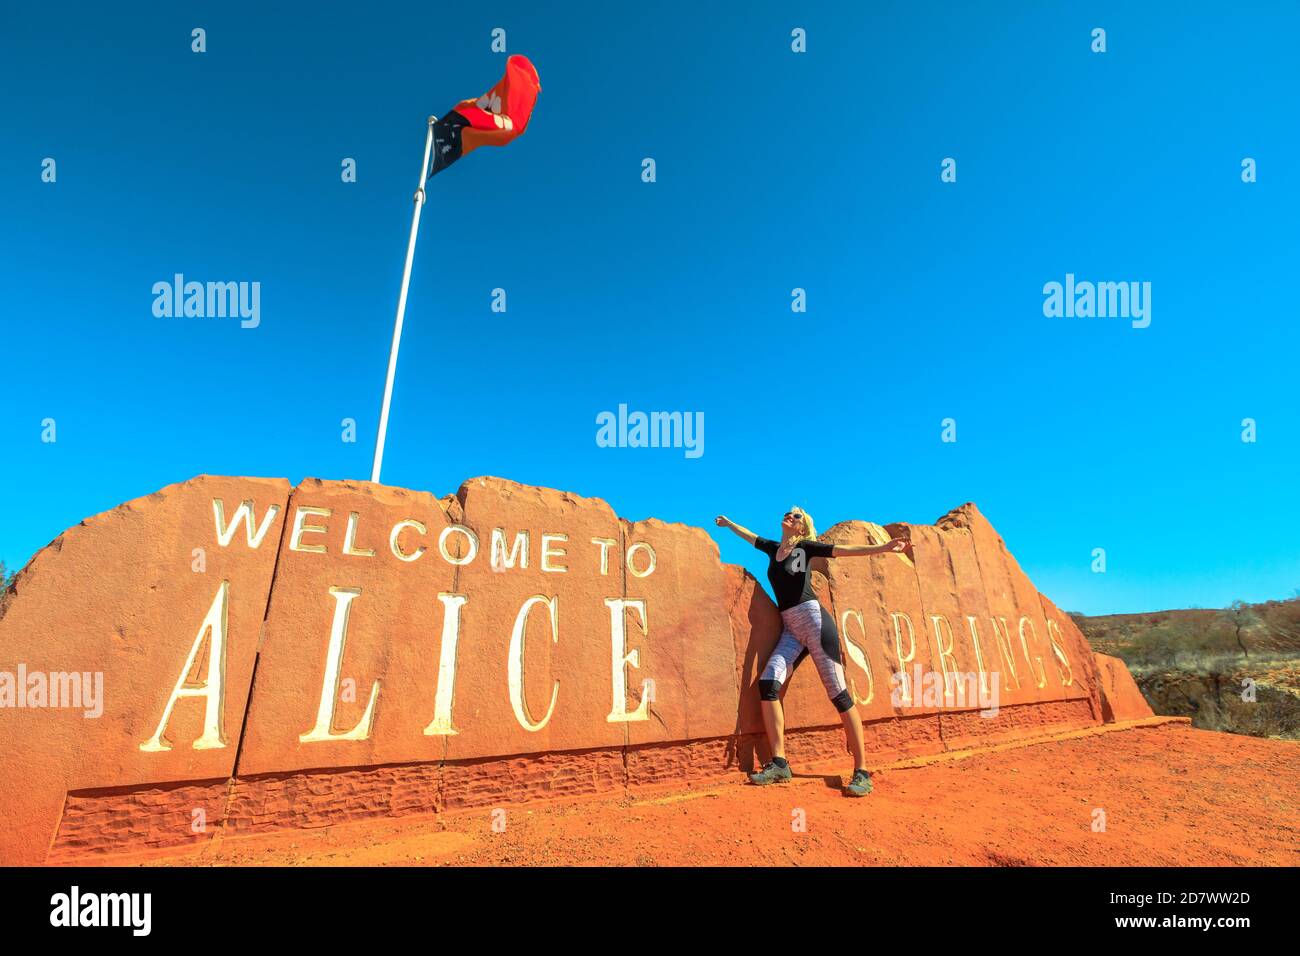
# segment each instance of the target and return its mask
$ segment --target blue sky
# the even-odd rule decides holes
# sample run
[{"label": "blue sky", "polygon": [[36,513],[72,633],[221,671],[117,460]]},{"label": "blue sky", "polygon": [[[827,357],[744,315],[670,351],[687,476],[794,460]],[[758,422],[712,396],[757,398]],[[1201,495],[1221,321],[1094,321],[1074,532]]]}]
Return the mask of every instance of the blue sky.
[{"label": "blue sky", "polygon": [[[746,4],[705,14],[696,4],[375,4],[357,6],[252,4],[8,5],[0,16],[0,83],[7,91],[0,158],[0,289],[5,413],[0,418],[0,556],[12,569],[81,518],[199,473],[367,479],[426,117],[487,89],[505,68],[490,31],[535,62],[544,88],[527,134],[504,149],[480,149],[432,181],[417,250],[383,480],[442,494],[483,473],[605,498],[622,514],[710,526],[726,558],[762,572],[754,552],[710,523],[718,512],[769,535],[790,503],[804,504],[824,528],[842,519],[929,522],[968,499],[980,505],[1041,590],[1066,609],[1108,613],[1288,597],[1300,584],[1300,549],[1291,519],[1300,452],[1295,375],[1298,188],[1287,164],[1298,154],[1296,5],[1009,3]],[[195,280],[261,282],[261,325],[247,330],[231,319],[155,318],[151,288],[178,273]],[[1065,278],[1152,283],[1151,323],[1044,317],[1042,285]],[[597,447],[596,414],[618,408],[704,412],[705,452]],[[1242,158],[1258,161],[1258,183],[1241,182]],[[192,28],[207,30],[207,53],[191,53]],[[943,158],[957,160],[957,183],[940,182]],[[1092,28],[1106,29],[1107,52],[1090,52]],[[793,288],[807,289],[807,313],[791,312]],[[807,53],[790,51],[793,28],[807,30]],[[340,181],[344,157],[357,160],[357,183]],[[41,182],[43,158],[57,160],[57,182]],[[496,287],[507,290],[507,313],[489,310]],[[643,158],[656,159],[657,182],[641,182]],[[1258,441],[1242,442],[1242,419],[1257,420]],[[343,418],[357,420],[357,442],[341,441]],[[1106,574],[1091,571],[1093,548],[1106,549]],[[941,442],[943,419],[956,419],[957,442]],[[41,442],[44,418],[56,420],[57,442]]]}]

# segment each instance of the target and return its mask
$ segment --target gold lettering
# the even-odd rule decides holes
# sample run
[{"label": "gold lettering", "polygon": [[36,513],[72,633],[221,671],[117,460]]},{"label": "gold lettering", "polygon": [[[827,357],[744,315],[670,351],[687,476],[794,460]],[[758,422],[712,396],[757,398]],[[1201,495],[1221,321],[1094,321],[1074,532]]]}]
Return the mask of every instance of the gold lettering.
[{"label": "gold lettering", "polygon": [[649,679],[643,680],[641,702],[633,713],[627,713],[627,666],[639,667],[639,652],[635,648],[628,652],[625,615],[628,608],[636,609],[641,614],[643,634],[648,635],[648,621],[645,599],[622,599],[606,598],[603,603],[610,608],[611,618],[612,669],[613,699],[612,709],[607,718],[608,722],[624,722],[648,720]]},{"label": "gold lettering", "polygon": [[435,700],[434,717],[424,731],[424,735],[455,735],[459,732],[452,726],[452,707],[454,699],[454,690],[457,648],[460,628],[460,609],[468,600],[468,596],[441,591],[437,596],[444,606],[444,612]]},{"label": "gold lettering", "polygon": [[[910,679],[907,673],[907,664],[914,659],[916,651],[914,628],[909,616],[903,612],[892,612],[891,617],[893,624],[896,656],[898,663],[898,678],[900,685],[900,698],[904,706],[910,705],[912,701],[912,692]],[[906,623],[910,649],[905,656],[902,650],[902,631],[899,622]]]},{"label": "gold lettering", "polygon": [[346,530],[343,554],[351,556],[375,556],[375,551],[371,549],[357,549],[355,545],[356,533],[359,520],[359,513],[351,511]]},{"label": "gold lettering", "polygon": [[[628,569],[634,577],[642,578],[650,575],[656,569],[657,556],[652,546],[644,542],[637,542],[629,547],[626,554],[626,561]],[[635,566],[633,557],[639,549],[644,549],[649,555],[649,561],[645,571],[638,571]]]},{"label": "gold lettering", "polygon": [[[145,752],[161,752],[171,750],[171,743],[164,738],[163,734],[176,704],[181,698],[200,697],[206,700],[203,734],[193,743],[193,749],[200,750],[222,748],[226,746],[224,731],[224,701],[229,592],[229,581],[222,581],[212,604],[200,626],[178,680],[167,702],[154,735],[138,748]],[[190,685],[187,681],[198,660],[205,634],[209,635],[208,647],[207,678],[202,684]]]},{"label": "gold lettering", "polygon": [[491,534],[490,552],[491,552],[490,562],[493,569],[508,568],[514,568],[517,562],[521,569],[528,569],[529,532],[525,530],[517,532],[510,553],[506,554],[504,529],[494,527]]},{"label": "gold lettering", "polygon": [[405,519],[395,524],[391,531],[389,541],[391,551],[399,560],[410,562],[419,558],[426,550],[422,545],[413,552],[404,552],[399,546],[399,538],[401,531],[408,527],[413,529],[422,535],[427,534],[427,527],[422,523],[413,519]]},{"label": "gold lettering", "polygon": [[1027,623],[1036,647],[1038,643],[1038,638],[1032,620],[1027,617],[1021,617],[1019,624],[1019,637],[1026,659],[1030,666],[1030,670],[1037,678],[1037,687],[1042,689],[1046,684],[1046,672],[1041,655],[1037,656],[1031,656],[1025,632],[1025,627]]},{"label": "gold lettering", "polygon": [[[439,550],[443,558],[450,564],[461,566],[469,564],[477,554],[479,546],[477,537],[471,529],[461,525],[449,525],[441,532],[438,541]],[[459,533],[464,535],[469,545],[468,554],[458,559],[449,554],[446,547],[446,542],[449,536],[454,533]]]},{"label": "gold lettering", "polygon": [[593,544],[600,546],[600,575],[608,575],[609,564],[608,557],[610,548],[617,544],[617,540],[594,537],[591,540]]},{"label": "gold lettering", "polygon": [[305,532],[326,532],[328,527],[306,524],[305,520],[308,516],[321,517],[327,517],[331,516],[331,510],[304,506],[299,506],[296,512],[290,542],[290,550],[303,552],[326,553],[326,545],[303,545],[300,540]]},{"label": "gold lettering", "polygon": [[984,656],[979,636],[976,617],[968,614],[967,619],[979,675],[979,686],[982,699],[987,699],[989,694],[988,675],[985,663]]},{"label": "gold lettering", "polygon": [[553,644],[558,644],[557,598],[536,595],[525,601],[515,620],[510,644],[508,668],[508,684],[514,715],[523,728],[533,733],[544,728],[551,718],[558,699],[559,680],[554,681],[550,704],[541,722],[533,722],[527,703],[524,685],[525,663],[525,643],[527,620],[530,611],[535,605],[542,604],[549,608]]},{"label": "gold lettering", "polygon": [[1019,689],[1020,685],[1015,659],[1012,650],[1008,624],[1004,617],[990,617],[994,633],[996,645],[1005,670],[1009,672],[1014,689]]},{"label": "gold lettering", "polygon": [[224,500],[215,497],[212,502],[218,543],[222,547],[227,547],[233,539],[236,528],[242,519],[244,523],[249,547],[256,549],[261,543],[280,509],[278,504],[271,505],[258,528],[254,532],[254,502],[250,500],[243,500],[227,526],[224,517]]},{"label": "gold lettering", "polygon": [[[1072,666],[1064,649],[1056,638],[1064,639],[1059,626],[1056,621],[1049,618],[1047,622],[1048,637],[1058,662],[1057,666],[1058,674],[1063,686],[1067,687],[1072,686],[1073,682]],[[1063,663],[1065,670],[1060,669]]]},{"label": "gold lettering", "polygon": [[[865,637],[865,628],[863,614],[859,611],[848,609],[842,614],[840,629],[843,634],[847,654],[852,661],[865,671],[868,682],[868,690],[865,698],[858,698],[855,690],[851,690],[857,704],[863,705],[870,704],[874,698],[874,679],[869,660],[863,651],[854,641],[849,638],[847,624],[850,617],[855,617]],[[852,689],[854,684],[851,673],[848,678]]]},{"label": "gold lettering", "polygon": [[564,558],[567,553],[565,549],[551,549],[552,542],[566,542],[569,538],[564,534],[550,534],[544,533],[542,537],[541,570],[545,572],[562,573],[567,571],[566,567],[551,565],[551,558]]},{"label": "gold lettering", "polygon": [[372,729],[376,704],[380,689],[380,681],[374,682],[365,712],[354,728],[344,733],[335,733],[332,728],[341,677],[341,664],[344,656],[351,603],[362,593],[360,588],[329,587],[329,592],[336,600],[316,722],[313,728],[299,737],[300,743],[368,739]]},{"label": "gold lettering", "polygon": [[[950,707],[954,702],[953,682],[957,679],[952,675],[960,674],[954,654],[954,641],[950,623],[944,615],[932,613],[931,617],[936,646],[943,675],[943,683],[944,687],[943,696]],[[947,647],[944,646],[944,628],[947,633]],[[951,672],[948,665],[951,661]]]}]

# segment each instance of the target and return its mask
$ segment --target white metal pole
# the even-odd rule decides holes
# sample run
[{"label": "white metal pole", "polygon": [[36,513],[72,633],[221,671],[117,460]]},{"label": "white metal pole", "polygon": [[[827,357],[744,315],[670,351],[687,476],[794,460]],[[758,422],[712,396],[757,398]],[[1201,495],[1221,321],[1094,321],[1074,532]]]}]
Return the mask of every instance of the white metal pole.
[{"label": "white metal pole", "polygon": [[397,309],[374,455],[371,481],[378,483],[380,478],[386,431],[411,271],[421,212],[425,201],[425,184],[432,146],[434,125],[438,118],[431,115],[428,119],[425,148],[418,186],[414,198],[414,210]]}]

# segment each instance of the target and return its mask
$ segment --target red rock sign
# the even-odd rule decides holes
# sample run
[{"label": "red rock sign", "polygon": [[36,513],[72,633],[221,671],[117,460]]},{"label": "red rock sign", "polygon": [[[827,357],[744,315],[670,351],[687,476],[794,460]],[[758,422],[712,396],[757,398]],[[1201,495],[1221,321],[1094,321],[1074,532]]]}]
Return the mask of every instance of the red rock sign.
[{"label": "red rock sign", "polygon": [[[602,501],[491,478],[474,478],[448,498],[367,483],[202,477],[90,518],[41,551],[18,577],[0,613],[0,863],[28,863],[208,839],[218,826],[239,830],[418,812],[501,800],[500,781],[507,775],[526,797],[738,772],[762,748],[756,678],[780,632],[779,615],[751,576],[721,562],[713,539],[698,527],[622,520]],[[836,542],[880,541],[895,533],[911,540],[910,554],[821,563],[818,592],[840,625],[852,687],[875,755],[917,753],[1144,714],[1121,663],[1106,661],[1106,681],[1074,623],[1038,594],[973,504],[926,526],[841,523],[826,536]],[[786,706],[792,753],[810,758],[842,753],[837,717],[810,667],[791,680]]]}]

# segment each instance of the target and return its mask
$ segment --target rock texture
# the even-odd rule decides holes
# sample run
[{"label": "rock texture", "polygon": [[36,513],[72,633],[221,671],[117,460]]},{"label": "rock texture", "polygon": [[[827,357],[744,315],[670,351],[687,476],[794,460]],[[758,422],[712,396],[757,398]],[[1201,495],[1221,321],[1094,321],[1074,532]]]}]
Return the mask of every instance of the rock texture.
[{"label": "rock texture", "polygon": [[1099,686],[1103,716],[1107,723],[1142,719],[1153,716],[1153,711],[1122,660],[1112,656],[1096,653],[1095,658],[1100,674]]},{"label": "rock texture", "polygon": [[[126,503],[69,529],[36,555],[14,581],[0,627],[0,864],[40,863],[49,851],[68,793],[166,782],[228,779],[233,774],[258,639],[272,578],[290,486],[287,481],[203,476]],[[217,622],[224,627],[224,691],[216,712],[217,739],[198,750],[207,720],[207,702],[181,698],[155,751],[140,749],[154,736],[167,701],[179,681],[196,686],[212,678],[208,668],[211,627],[199,632],[215,605]],[[81,706],[53,707],[35,695],[51,673],[83,681]],[[227,523],[241,515],[225,544],[218,538],[213,501],[218,501]],[[102,689],[102,715],[88,718],[85,696],[98,682]],[[119,840],[131,841],[136,834],[129,816],[114,821]],[[174,830],[191,833],[190,810],[204,807],[182,805]],[[254,501],[256,524],[250,545],[248,511],[239,511],[244,501]],[[202,645],[192,667],[184,667],[196,644]],[[5,700],[4,684],[12,682],[15,700]],[[73,694],[58,695],[71,705]]]},{"label": "rock texture", "polygon": [[[780,616],[752,575],[720,563],[717,545],[702,528],[619,518],[605,502],[493,478],[473,478],[448,498],[363,482],[269,480],[202,476],[89,519],[40,552],[16,580],[0,621],[0,862],[29,864],[206,840],[220,827],[243,831],[428,812],[566,793],[593,792],[738,772],[765,756],[756,681],[780,632]],[[835,543],[879,542],[898,534],[911,542],[905,554],[817,562],[815,588],[839,624],[848,670],[873,759],[925,753],[1129,718],[1141,700],[1121,662],[1093,655],[1072,621],[1035,590],[988,521],[969,503],[929,526],[845,521],[823,537]],[[797,669],[785,696],[791,758],[812,761],[843,758],[840,722],[810,664]],[[33,695],[29,674],[73,675],[102,681],[102,714]]]}]

